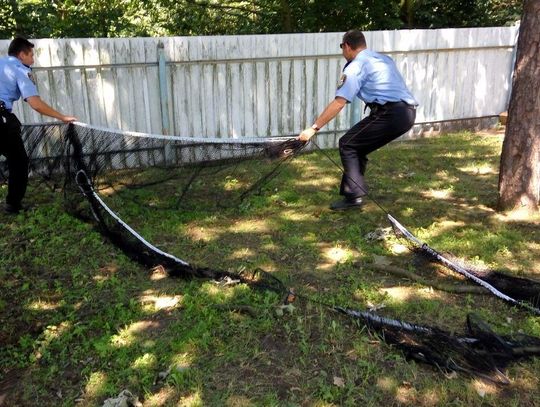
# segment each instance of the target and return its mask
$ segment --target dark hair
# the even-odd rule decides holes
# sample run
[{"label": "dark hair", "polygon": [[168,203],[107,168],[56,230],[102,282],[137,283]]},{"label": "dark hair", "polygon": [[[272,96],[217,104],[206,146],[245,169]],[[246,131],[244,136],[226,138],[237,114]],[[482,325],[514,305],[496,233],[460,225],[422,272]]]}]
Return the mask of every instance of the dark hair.
[{"label": "dark hair", "polygon": [[357,49],[361,47],[366,47],[366,42],[364,34],[359,30],[355,29],[346,32],[343,37],[343,43],[345,43],[349,45],[352,49]]},{"label": "dark hair", "polygon": [[9,46],[8,53],[8,55],[13,56],[17,56],[20,52],[24,52],[27,53],[32,49],[34,48],[34,44],[30,42],[26,39],[22,37],[15,37],[11,42]]}]

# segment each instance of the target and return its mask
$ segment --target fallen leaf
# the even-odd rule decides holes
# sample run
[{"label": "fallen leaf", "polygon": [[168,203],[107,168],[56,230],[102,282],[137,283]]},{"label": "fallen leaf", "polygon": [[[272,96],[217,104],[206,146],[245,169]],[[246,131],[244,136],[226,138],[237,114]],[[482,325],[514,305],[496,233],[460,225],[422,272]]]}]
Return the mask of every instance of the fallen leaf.
[{"label": "fallen leaf", "polygon": [[337,386],[342,388],[345,387],[345,383],[344,379],[340,377],[334,376],[333,379],[333,384]]},{"label": "fallen leaf", "polygon": [[378,266],[386,266],[391,265],[392,262],[391,261],[388,257],[384,256],[374,255],[373,258],[373,263]]},{"label": "fallen leaf", "polygon": [[382,303],[380,304],[374,304],[369,301],[368,300],[367,304],[366,304],[369,310],[374,312],[375,311],[382,309],[386,307],[386,305]]},{"label": "fallen leaf", "polygon": [[171,367],[170,367],[166,370],[158,373],[158,380],[164,381],[162,380],[164,380],[168,377],[171,372]]},{"label": "fallen leaf", "polygon": [[288,304],[284,305],[281,305],[275,309],[278,316],[282,316],[285,311],[286,311],[291,314],[294,312],[295,308],[292,304]]},{"label": "fallen leaf", "polygon": [[347,358],[354,361],[358,360],[358,355],[354,349],[352,349],[346,353]]}]

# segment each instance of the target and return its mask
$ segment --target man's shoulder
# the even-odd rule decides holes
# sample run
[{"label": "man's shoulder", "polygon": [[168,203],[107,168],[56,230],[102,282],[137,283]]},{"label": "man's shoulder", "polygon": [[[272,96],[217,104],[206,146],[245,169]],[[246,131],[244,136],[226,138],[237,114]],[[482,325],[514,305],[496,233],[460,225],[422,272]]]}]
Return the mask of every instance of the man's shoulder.
[{"label": "man's shoulder", "polygon": [[364,63],[362,60],[361,60],[354,59],[349,62],[346,65],[342,71],[346,74],[352,74],[360,72]]},{"label": "man's shoulder", "polygon": [[369,49],[365,49],[356,55],[356,56],[348,65],[353,69],[360,70],[364,65],[368,64],[374,60],[379,59],[382,55],[376,52]]},{"label": "man's shoulder", "polygon": [[7,56],[5,57],[1,57],[0,60],[0,64],[1,64],[15,71],[18,71],[22,72],[26,74],[26,73],[31,71],[31,69],[25,66],[20,60],[15,57],[11,56]]},{"label": "man's shoulder", "polygon": [[387,55],[383,53],[369,49],[365,49],[365,50],[361,52],[358,56],[359,59],[366,61],[371,61],[385,59],[389,59],[391,58]]},{"label": "man's shoulder", "polygon": [[0,58],[0,62],[1,61],[6,64],[13,65],[19,65],[17,64],[21,62],[15,57],[11,56],[4,56]]}]

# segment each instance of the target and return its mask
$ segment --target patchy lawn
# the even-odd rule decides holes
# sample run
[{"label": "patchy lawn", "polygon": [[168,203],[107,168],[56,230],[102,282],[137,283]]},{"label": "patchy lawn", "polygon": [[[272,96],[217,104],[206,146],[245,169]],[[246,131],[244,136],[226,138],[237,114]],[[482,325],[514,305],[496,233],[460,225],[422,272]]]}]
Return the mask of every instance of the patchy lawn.
[{"label": "patchy lawn", "polygon": [[[540,358],[512,365],[507,372],[513,383],[503,388],[463,375],[446,376],[432,367],[415,363],[358,324],[317,304],[300,299],[288,308],[281,307],[282,299],[270,292],[252,290],[244,285],[220,286],[211,281],[170,278],[158,270],[144,270],[107,241],[91,226],[63,212],[61,194],[33,181],[26,198],[35,208],[15,217],[0,213],[0,281],[0,398],[6,406],[98,406],[127,388],[146,406],[230,406],[457,405],[540,406]],[[434,282],[466,284],[462,279],[417,261],[392,234],[378,241],[365,238],[369,233],[389,226],[382,211],[371,201],[360,211],[333,213],[326,208],[336,197],[341,172],[319,150],[293,159],[260,195],[252,195],[242,205],[218,210],[211,204],[180,210],[171,208],[176,199],[170,183],[118,194],[127,202],[120,215],[153,244],[192,263],[232,271],[263,269],[274,274],[298,292],[323,302],[364,310],[374,303],[385,316],[462,332],[467,313],[475,311],[500,333],[540,335],[540,318],[510,307],[491,296],[442,292],[380,271],[380,262],[413,271]],[[495,212],[499,159],[502,133],[460,133],[427,139],[394,143],[371,155],[367,173],[372,195],[404,225],[435,248],[479,264],[540,280],[540,217],[517,221]],[[139,204],[151,196],[151,206]],[[2,185],[0,195],[3,201],[7,189]],[[338,162],[338,151],[328,152]]]}]

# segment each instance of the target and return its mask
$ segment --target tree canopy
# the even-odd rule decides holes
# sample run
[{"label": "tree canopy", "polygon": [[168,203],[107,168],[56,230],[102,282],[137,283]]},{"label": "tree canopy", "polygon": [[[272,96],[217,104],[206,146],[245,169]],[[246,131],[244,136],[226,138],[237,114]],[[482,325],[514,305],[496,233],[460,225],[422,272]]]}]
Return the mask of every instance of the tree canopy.
[{"label": "tree canopy", "polygon": [[32,38],[71,38],[106,37],[260,34],[300,32],[339,32],[354,28],[365,30],[393,29],[498,26],[513,23],[519,19],[522,9],[520,0],[402,0],[252,0],[242,1],[220,0],[0,0],[0,37],[7,39],[19,34]]}]

